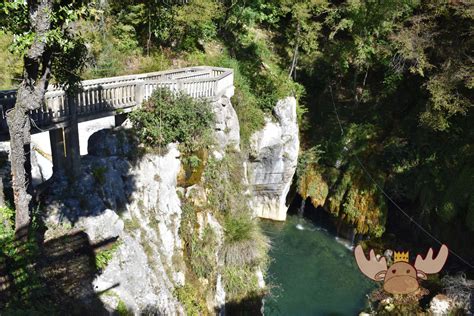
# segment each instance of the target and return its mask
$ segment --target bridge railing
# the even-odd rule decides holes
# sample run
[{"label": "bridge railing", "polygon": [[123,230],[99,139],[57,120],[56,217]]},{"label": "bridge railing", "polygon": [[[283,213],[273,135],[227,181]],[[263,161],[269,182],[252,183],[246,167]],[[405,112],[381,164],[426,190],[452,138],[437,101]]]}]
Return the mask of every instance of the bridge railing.
[{"label": "bridge railing", "polygon": [[[111,115],[111,112],[133,108],[149,98],[156,89],[165,88],[175,92],[181,91],[195,98],[217,98],[225,94],[233,93],[233,73],[231,69],[215,67],[199,66],[173,70],[134,75],[88,80],[82,82],[82,90],[74,98],[75,110],[78,117],[83,121],[88,119]],[[43,129],[54,128],[55,124],[67,122],[71,115],[71,103],[65,92],[57,87],[50,87],[45,95],[45,101],[41,108],[30,112],[31,117],[36,125]],[[6,112],[14,106],[16,99],[16,90],[0,91],[0,133],[5,133],[8,129],[6,122]]]}]

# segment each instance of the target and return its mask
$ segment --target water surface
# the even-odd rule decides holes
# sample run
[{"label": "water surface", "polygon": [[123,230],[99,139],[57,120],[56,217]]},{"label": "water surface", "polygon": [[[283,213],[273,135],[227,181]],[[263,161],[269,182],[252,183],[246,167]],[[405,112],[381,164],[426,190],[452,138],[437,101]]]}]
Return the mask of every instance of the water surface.
[{"label": "water surface", "polygon": [[275,286],[271,295],[265,298],[265,315],[357,315],[366,305],[366,294],[371,292],[375,285],[361,274],[354,260],[352,251],[324,230],[315,226],[312,222],[304,218],[294,215],[288,217],[286,223],[264,222],[263,229],[272,241],[272,249],[270,253],[272,260],[266,281]]}]

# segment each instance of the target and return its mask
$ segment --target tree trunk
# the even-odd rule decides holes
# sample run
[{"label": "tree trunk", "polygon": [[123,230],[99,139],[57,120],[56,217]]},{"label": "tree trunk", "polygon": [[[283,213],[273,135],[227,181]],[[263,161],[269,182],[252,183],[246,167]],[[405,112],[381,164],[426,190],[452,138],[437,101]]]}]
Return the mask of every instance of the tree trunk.
[{"label": "tree trunk", "polygon": [[150,8],[148,8],[148,30],[147,47],[147,55],[149,58],[150,54],[151,38],[151,27],[150,12]]},{"label": "tree trunk", "polygon": [[29,204],[31,197],[27,191],[28,184],[25,166],[26,159],[26,155],[30,155],[30,130],[29,111],[39,108],[43,101],[47,86],[50,73],[51,63],[51,55],[47,48],[46,39],[46,35],[51,26],[50,15],[52,11],[52,0],[28,0],[27,3],[29,14],[29,21],[35,36],[34,40],[25,55],[24,60],[24,68],[23,79],[17,92],[17,98],[15,106],[12,110],[7,113],[7,121],[9,129],[11,150],[10,154],[12,178],[12,185],[16,212],[15,221],[15,228],[16,232],[24,231],[28,228],[30,220]]},{"label": "tree trunk", "polygon": [[6,206],[5,205],[4,191],[3,182],[3,178],[0,178],[0,207]]},{"label": "tree trunk", "polygon": [[25,112],[22,108],[17,106],[21,102],[18,99],[14,109],[8,113],[7,119],[10,133],[10,144],[11,150],[10,157],[11,161],[12,185],[14,196],[14,201],[16,210],[15,223],[15,227],[16,231],[29,225],[30,218],[29,211],[29,204],[31,197],[27,191],[27,178],[25,170],[26,154],[30,154],[29,149],[30,128],[28,112]]},{"label": "tree trunk", "polygon": [[294,52],[293,56],[292,63],[289,73],[289,78],[290,80],[294,71],[294,79],[296,79],[296,70],[298,54],[299,46],[300,28],[300,24],[298,21],[297,25],[296,36],[296,40]]}]

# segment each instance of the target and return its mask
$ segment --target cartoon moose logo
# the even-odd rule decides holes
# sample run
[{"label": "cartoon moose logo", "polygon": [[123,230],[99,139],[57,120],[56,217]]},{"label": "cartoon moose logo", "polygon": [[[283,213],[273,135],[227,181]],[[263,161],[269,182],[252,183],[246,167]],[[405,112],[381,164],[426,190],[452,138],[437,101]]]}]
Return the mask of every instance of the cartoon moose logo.
[{"label": "cartoon moose logo", "polygon": [[434,274],[439,272],[446,262],[449,251],[446,245],[443,244],[437,256],[433,259],[433,251],[431,247],[424,259],[419,255],[417,255],[414,266],[409,263],[409,252],[395,252],[394,257],[394,263],[389,267],[387,267],[386,257],[382,257],[378,259],[375,255],[373,250],[370,250],[369,259],[368,261],[361,246],[357,246],[354,251],[356,261],[362,273],[371,279],[377,281],[384,281],[383,287],[386,292],[393,294],[407,294],[416,291],[419,287],[418,279],[427,279],[427,274]]}]

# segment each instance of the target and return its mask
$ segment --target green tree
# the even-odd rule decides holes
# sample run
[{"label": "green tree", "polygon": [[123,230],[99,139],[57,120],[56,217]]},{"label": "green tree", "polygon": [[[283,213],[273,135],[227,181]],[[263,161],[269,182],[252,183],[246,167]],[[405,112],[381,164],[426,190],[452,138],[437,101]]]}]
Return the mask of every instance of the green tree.
[{"label": "green tree", "polygon": [[186,94],[180,93],[176,95],[164,87],[155,91],[149,100],[144,103],[142,107],[134,111],[130,114],[130,118],[136,128],[138,136],[143,144],[150,146],[165,146],[170,143],[177,142],[183,144],[183,150],[190,152],[200,149],[209,143],[215,116],[209,102],[205,100],[196,100]]},{"label": "green tree", "polygon": [[49,82],[52,76],[70,92],[74,89],[79,79],[77,72],[83,64],[84,58],[84,46],[79,37],[74,31],[74,23],[87,11],[83,1],[59,1],[47,0],[43,1],[35,0],[22,1],[17,0],[3,2],[0,6],[0,29],[15,36],[13,51],[22,56],[24,65],[23,78],[18,89],[15,107],[6,115],[10,134],[12,183],[16,213],[15,220],[15,228],[17,232],[28,227],[30,220],[29,204],[31,197],[27,191],[28,182],[25,170],[26,154],[29,155],[30,135],[30,124],[29,111],[40,108]]},{"label": "green tree", "polygon": [[284,33],[288,47],[286,50],[289,57],[291,57],[291,63],[289,73],[289,77],[296,77],[296,72],[298,64],[298,60],[300,55],[307,60],[314,60],[318,47],[318,39],[320,31],[322,27],[322,22],[314,18],[327,11],[329,4],[327,0],[301,0],[297,1],[291,0],[281,0],[281,14],[286,20],[284,26]]},{"label": "green tree", "polygon": [[[382,209],[385,202],[378,189],[374,190],[367,176],[354,155],[396,202],[410,210],[411,215],[441,239],[449,241],[458,252],[473,253],[462,242],[472,231],[472,177],[464,174],[471,174],[474,153],[472,147],[474,136],[469,116],[472,112],[472,35],[472,5],[464,2],[454,1],[441,4],[428,1],[350,1],[331,4],[310,18],[321,24],[317,53],[313,58],[300,59],[301,70],[299,78],[306,87],[310,112],[310,129],[303,134],[305,147],[320,146],[323,152],[318,163],[309,167],[310,173],[303,179],[307,190],[316,192],[314,200],[347,219],[365,208]],[[358,200],[350,198],[358,191]],[[368,214],[361,214],[360,218],[368,219]],[[341,135],[339,120],[345,132]],[[379,212],[378,218],[382,219],[383,212]],[[322,192],[317,188],[329,188]]]}]

